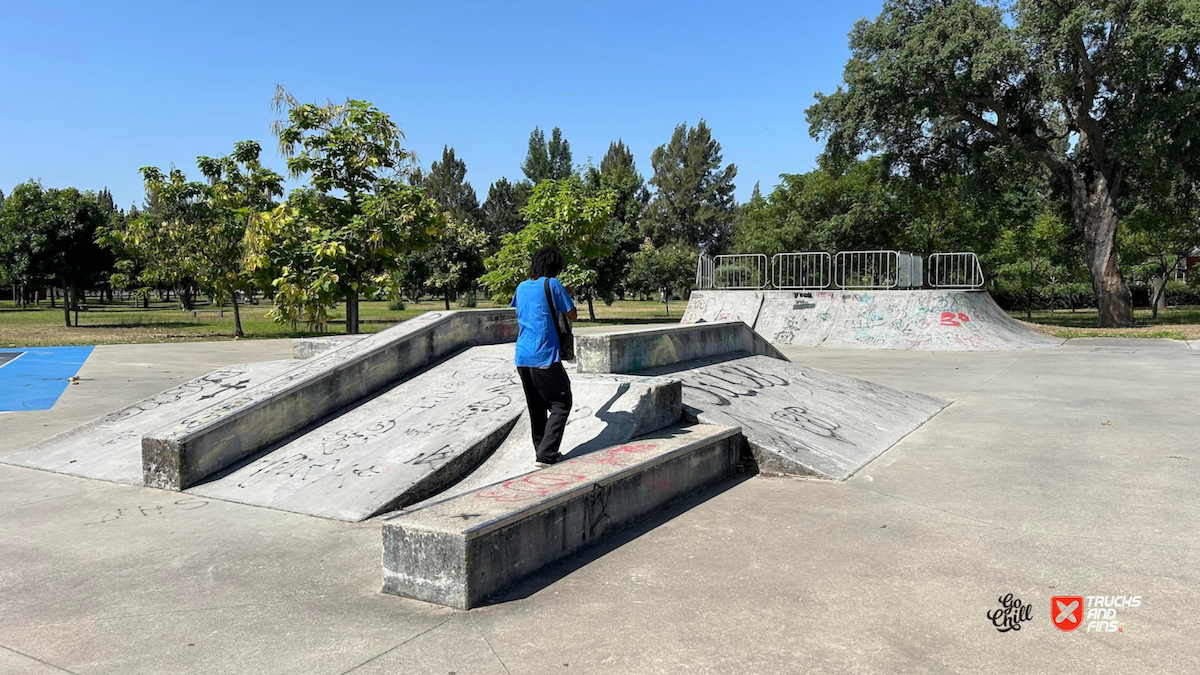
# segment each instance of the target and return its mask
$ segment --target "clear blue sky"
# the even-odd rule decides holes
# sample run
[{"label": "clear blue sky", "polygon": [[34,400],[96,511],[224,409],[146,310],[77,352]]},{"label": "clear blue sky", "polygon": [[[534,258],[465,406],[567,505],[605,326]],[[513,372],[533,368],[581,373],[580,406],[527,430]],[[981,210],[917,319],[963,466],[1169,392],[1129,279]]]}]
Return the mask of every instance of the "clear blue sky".
[{"label": "clear blue sky", "polygon": [[457,2],[114,3],[7,0],[0,41],[0,190],[33,177],[52,187],[109,188],[121,206],[143,201],[138,167],[173,164],[195,175],[195,156],[227,154],[237,140],[254,139],[263,144],[268,164],[284,170],[268,128],[274,116],[268,103],[278,82],[302,100],[361,98],[375,103],[399,123],[424,166],[440,158],[443,143],[455,147],[482,202],[490,182],[502,176],[518,179],[531,129],[560,126],[578,162],[599,161],[611,141],[621,137],[633,149],[639,170],[649,179],[651,151],[668,140],[675,124],[706,119],[723,148],[725,161],[738,165],[738,199],[747,199],[756,180],[766,192],[782,174],[812,169],[820,146],[809,137],[803,113],[817,92],[837,87],[847,55],[847,35],[855,20],[879,13],[882,1],[800,2]]}]

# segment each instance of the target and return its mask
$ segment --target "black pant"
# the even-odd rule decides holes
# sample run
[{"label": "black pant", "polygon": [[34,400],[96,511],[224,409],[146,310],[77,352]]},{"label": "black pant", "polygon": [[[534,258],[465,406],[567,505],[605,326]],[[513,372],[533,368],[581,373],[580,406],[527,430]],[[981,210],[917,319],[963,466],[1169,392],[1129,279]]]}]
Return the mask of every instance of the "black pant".
[{"label": "black pant", "polygon": [[529,410],[533,442],[538,461],[554,458],[558,454],[573,401],[570,382],[561,362],[556,362],[547,368],[517,367]]}]

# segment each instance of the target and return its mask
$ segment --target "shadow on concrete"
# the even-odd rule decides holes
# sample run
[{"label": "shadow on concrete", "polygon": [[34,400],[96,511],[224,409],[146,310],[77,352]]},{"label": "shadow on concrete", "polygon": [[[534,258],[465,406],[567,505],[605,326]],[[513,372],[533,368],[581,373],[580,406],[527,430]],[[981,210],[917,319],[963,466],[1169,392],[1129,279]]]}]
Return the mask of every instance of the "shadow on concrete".
[{"label": "shadow on concrete", "polygon": [[757,474],[757,468],[743,457],[738,469],[744,472],[665,507],[635,524],[617,531],[574,554],[550,565],[533,575],[484,601],[479,607],[491,606],[528,598],[590,563],[666,523],[674,518],[743,483]]}]

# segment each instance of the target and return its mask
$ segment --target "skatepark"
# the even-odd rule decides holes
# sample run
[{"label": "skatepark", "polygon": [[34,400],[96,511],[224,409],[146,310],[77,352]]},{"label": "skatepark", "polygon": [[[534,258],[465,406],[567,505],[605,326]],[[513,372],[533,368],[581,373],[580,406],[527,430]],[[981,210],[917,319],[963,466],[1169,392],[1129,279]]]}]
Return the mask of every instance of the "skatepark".
[{"label": "skatepark", "polygon": [[[579,359],[571,374],[576,399],[560,466],[534,468],[512,354],[515,324],[508,310],[433,312],[361,339],[96,347],[51,410],[4,414],[0,472],[5,597],[0,608],[0,672],[44,672],[743,672],[966,670],[993,664],[1044,672],[1068,657],[1079,668],[1141,672],[1188,671],[1198,658],[1187,644],[1196,585],[1196,419],[1190,393],[1200,382],[1200,351],[1179,340],[1049,339],[998,313],[985,292],[835,291],[696,291],[681,324],[592,330],[579,337]],[[1047,619],[1051,595],[1142,595],[1144,605],[1124,616],[1120,635],[1061,633]],[[1018,634],[1000,634],[985,616],[1009,592],[1041,613]]]}]

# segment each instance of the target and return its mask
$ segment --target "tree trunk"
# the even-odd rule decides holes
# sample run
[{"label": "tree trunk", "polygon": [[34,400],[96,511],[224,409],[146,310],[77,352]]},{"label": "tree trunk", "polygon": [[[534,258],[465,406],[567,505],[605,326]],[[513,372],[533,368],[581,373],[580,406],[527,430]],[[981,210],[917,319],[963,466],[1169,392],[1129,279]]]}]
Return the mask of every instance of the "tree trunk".
[{"label": "tree trunk", "polygon": [[357,291],[352,290],[347,292],[346,301],[346,334],[357,334],[359,330],[358,305],[358,298]]},{"label": "tree trunk", "polygon": [[70,303],[68,302],[69,294],[69,290],[65,280],[62,281],[63,297],[62,305],[64,312],[65,327],[71,327]]},{"label": "tree trunk", "polygon": [[78,320],[79,316],[79,295],[80,293],[78,285],[71,285],[71,307],[74,312],[74,324],[77,328],[79,324]]},{"label": "tree trunk", "polygon": [[1076,170],[1071,189],[1072,211],[1076,225],[1083,234],[1086,260],[1098,306],[1100,327],[1128,327],[1134,325],[1131,293],[1122,275],[1117,255],[1117,239],[1118,213],[1115,200],[1117,178],[1111,179],[1106,172],[1093,169],[1090,181]]},{"label": "tree trunk", "polygon": [[245,338],[240,315],[240,309],[236,295],[236,291],[230,293],[231,295],[235,328],[235,338]]},{"label": "tree trunk", "polygon": [[444,298],[445,308],[447,311],[451,309],[450,304],[450,292],[448,289],[444,291]]},{"label": "tree trunk", "polygon": [[56,308],[56,291],[54,287],[51,286],[49,295],[50,297],[50,304],[51,308]]},{"label": "tree trunk", "polygon": [[1151,299],[1152,317],[1157,319],[1160,310],[1165,310],[1167,307],[1165,291],[1166,279],[1163,275],[1154,275],[1151,279]]},{"label": "tree trunk", "polygon": [[596,322],[596,316],[595,316],[593,299],[590,295],[587,299],[587,303],[589,316],[589,320],[592,322]]}]

